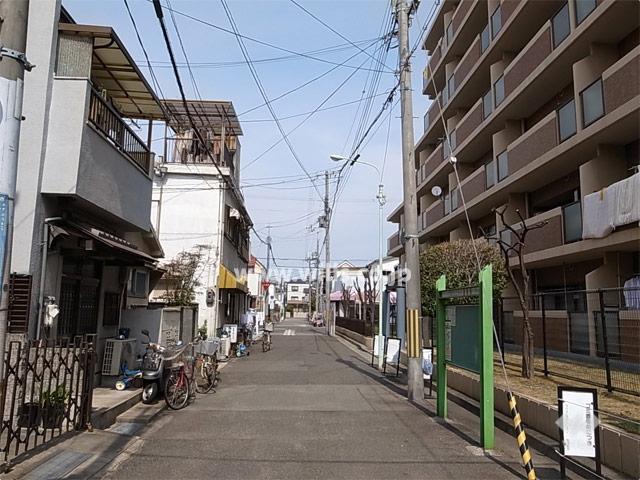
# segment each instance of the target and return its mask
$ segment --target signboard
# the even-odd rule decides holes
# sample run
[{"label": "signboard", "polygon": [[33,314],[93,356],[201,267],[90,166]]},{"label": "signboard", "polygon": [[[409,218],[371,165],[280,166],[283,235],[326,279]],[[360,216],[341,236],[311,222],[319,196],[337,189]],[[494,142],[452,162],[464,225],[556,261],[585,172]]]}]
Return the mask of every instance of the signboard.
[{"label": "signboard", "polygon": [[377,356],[379,351],[380,345],[380,340],[384,343],[385,336],[375,335],[374,338],[373,352],[374,356]]},{"label": "signboard", "polygon": [[568,456],[596,458],[596,428],[597,418],[595,410],[595,390],[574,390],[567,387],[558,391],[559,413],[558,425],[561,430],[563,453]]},{"label": "signboard", "polygon": [[480,350],[479,305],[455,305],[446,307],[445,332],[445,349],[447,362],[459,367],[476,373],[480,373]]},{"label": "signboard", "polygon": [[422,348],[422,362],[423,380],[430,380],[432,375],[433,366],[432,349],[430,348]]},{"label": "signboard", "polygon": [[223,332],[227,333],[228,336],[230,340],[230,343],[237,343],[238,324],[225,324],[223,327]]},{"label": "signboard", "polygon": [[385,355],[385,359],[387,363],[398,364],[400,359],[400,354],[401,340],[397,338],[389,338],[387,342],[387,347]]}]

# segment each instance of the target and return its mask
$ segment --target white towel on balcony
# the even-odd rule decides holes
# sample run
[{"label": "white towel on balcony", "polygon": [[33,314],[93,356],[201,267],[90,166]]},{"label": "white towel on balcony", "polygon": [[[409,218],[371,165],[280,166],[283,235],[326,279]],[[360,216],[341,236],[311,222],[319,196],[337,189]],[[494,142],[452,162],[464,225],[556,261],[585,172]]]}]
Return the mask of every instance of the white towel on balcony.
[{"label": "white towel on balcony", "polygon": [[603,238],[610,234],[614,229],[614,223],[615,211],[617,200],[617,187],[614,183],[612,186],[604,188],[597,192],[585,196],[583,200],[583,220],[583,239],[594,238]]},{"label": "white towel on balcony", "polygon": [[637,173],[617,183],[617,199],[614,220],[614,227],[618,227],[640,221],[640,173]]}]

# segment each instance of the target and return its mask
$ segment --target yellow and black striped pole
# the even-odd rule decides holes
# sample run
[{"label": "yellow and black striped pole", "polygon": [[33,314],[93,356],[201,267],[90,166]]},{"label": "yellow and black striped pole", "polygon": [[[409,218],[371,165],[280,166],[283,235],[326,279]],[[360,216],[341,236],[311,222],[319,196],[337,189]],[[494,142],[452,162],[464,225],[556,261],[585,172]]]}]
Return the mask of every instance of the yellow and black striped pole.
[{"label": "yellow and black striped pole", "polygon": [[528,480],[536,480],[536,476],[532,461],[532,457],[526,442],[526,435],[521,422],[521,418],[518,412],[515,398],[510,391],[507,394],[510,411],[513,419],[514,429],[517,442],[523,461]]},{"label": "yellow and black striped pole", "polygon": [[407,309],[407,354],[409,358],[421,358],[421,335],[419,311],[416,309]]}]

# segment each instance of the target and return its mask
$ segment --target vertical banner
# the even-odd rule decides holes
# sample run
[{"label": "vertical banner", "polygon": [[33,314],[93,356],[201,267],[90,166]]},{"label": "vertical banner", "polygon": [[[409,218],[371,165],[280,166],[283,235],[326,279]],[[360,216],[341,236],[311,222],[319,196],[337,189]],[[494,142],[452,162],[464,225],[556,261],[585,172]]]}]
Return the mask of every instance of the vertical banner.
[{"label": "vertical banner", "polygon": [[5,194],[0,194],[0,279],[4,278],[4,273],[6,261],[6,256],[8,225],[8,217],[9,205],[8,196]]}]

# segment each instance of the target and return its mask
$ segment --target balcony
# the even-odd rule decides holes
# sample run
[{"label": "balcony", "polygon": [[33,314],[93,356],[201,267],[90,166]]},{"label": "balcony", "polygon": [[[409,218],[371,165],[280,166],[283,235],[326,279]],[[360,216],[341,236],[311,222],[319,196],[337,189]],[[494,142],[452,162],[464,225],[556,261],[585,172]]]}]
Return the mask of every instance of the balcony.
[{"label": "balcony", "polygon": [[602,76],[603,82],[605,114],[611,113],[619,107],[640,94],[640,47],[636,47],[624,57],[604,72]]},{"label": "balcony", "polygon": [[506,69],[504,75],[505,96],[509,95],[530,76],[533,71],[549,56],[553,49],[551,31],[551,23],[549,21],[529,43],[525,48],[513,61]]},{"label": "balcony", "polygon": [[483,121],[482,98],[476,102],[476,103],[461,120],[456,128],[456,132],[457,141],[461,143],[472,134],[472,133]]},{"label": "balcony", "polygon": [[484,165],[475,171],[469,176],[463,180],[461,182],[460,186],[465,202],[469,202],[481,194],[486,190],[486,178]]},{"label": "balcony", "polygon": [[444,201],[441,199],[434,203],[425,210],[423,218],[422,227],[424,229],[428,228],[440,220],[445,217],[444,208]]},{"label": "balcony", "polygon": [[54,80],[49,117],[49,128],[47,152],[42,179],[42,194],[74,197],[89,208],[96,208],[105,214],[115,216],[127,224],[148,230],[151,205],[152,181],[149,175],[151,155],[148,149],[114,109],[94,90],[88,78],[58,77]]},{"label": "balcony", "polygon": [[481,50],[480,46],[481,42],[480,35],[478,35],[458,65],[454,73],[455,83],[457,85],[462,85],[473,67],[479,59],[481,55]]},{"label": "balcony", "polygon": [[510,144],[507,150],[508,160],[508,174],[511,175],[522,168],[526,166],[558,145],[557,122],[557,115],[555,110],[515,141]]},{"label": "balcony", "polygon": [[400,232],[398,231],[393,234],[388,238],[387,243],[387,254],[389,255],[393,255],[393,254],[398,252],[402,245],[400,241]]}]

